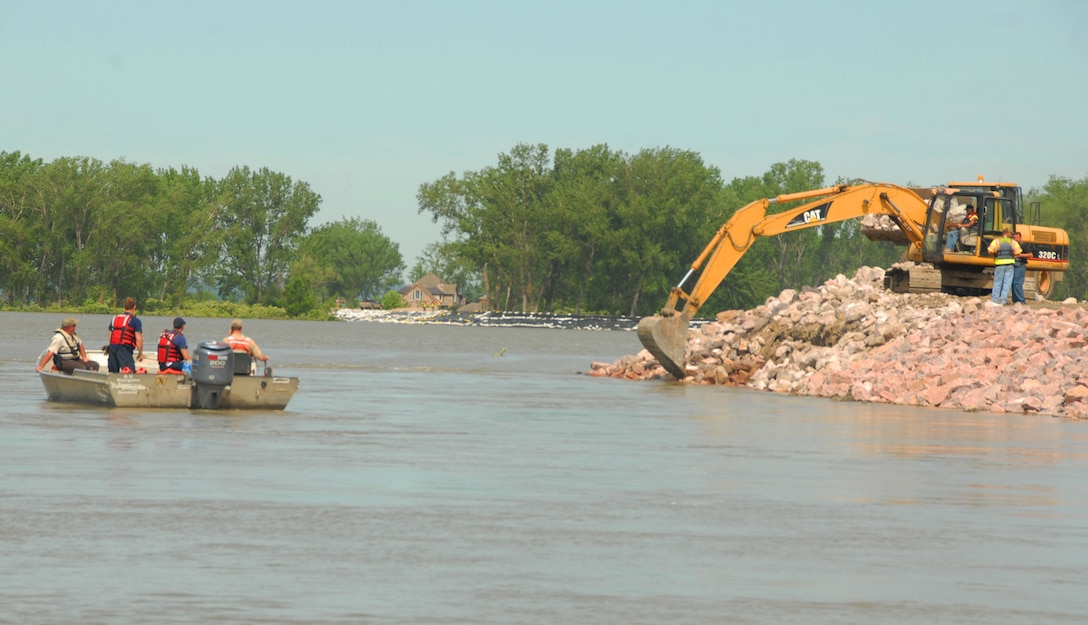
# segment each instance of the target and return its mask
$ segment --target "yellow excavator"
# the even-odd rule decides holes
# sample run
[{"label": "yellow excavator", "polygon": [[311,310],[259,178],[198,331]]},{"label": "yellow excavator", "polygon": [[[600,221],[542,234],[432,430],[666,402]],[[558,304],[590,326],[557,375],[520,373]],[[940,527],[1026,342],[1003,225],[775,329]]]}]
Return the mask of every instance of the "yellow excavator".
[{"label": "yellow excavator", "polygon": [[[1033,255],[1028,261],[1025,295],[1047,298],[1068,268],[1069,238],[1065,230],[1026,223],[1021,188],[1015,184],[984,181],[982,176],[975,182],[951,182],[942,187],[908,188],[892,184],[861,181],[757,200],[737,210],[717,232],[670,295],[661,314],[641,319],[637,330],[640,341],[677,380],[686,376],[684,360],[690,320],[759,236],[773,236],[865,216],[890,221],[888,227],[865,233],[873,240],[888,240],[909,246],[904,257],[917,263],[908,269],[892,268],[885,275],[885,287],[896,292],[944,292],[962,295],[986,295],[992,288],[993,257],[986,252],[989,244],[1007,224],[1022,234],[1022,247]],[[968,228],[958,228],[967,207],[975,208],[978,219]],[[768,207],[800,201],[804,202],[768,216]],[[1032,222],[1039,220],[1037,203],[1032,205]],[[688,292],[684,285],[697,274],[697,280]],[[947,233],[957,229],[959,237],[948,237]]]}]

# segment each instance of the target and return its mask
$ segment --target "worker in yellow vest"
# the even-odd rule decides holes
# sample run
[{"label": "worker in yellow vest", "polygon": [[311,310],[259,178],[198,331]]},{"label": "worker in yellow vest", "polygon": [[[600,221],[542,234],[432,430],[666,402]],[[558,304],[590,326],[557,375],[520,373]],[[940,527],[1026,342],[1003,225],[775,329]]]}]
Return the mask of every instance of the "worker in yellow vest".
[{"label": "worker in yellow vest", "polygon": [[1008,299],[1012,286],[1016,257],[1023,253],[1022,247],[1011,237],[1012,227],[1006,224],[1003,228],[1001,236],[993,240],[988,247],[988,253],[995,257],[995,264],[993,286],[991,295],[992,303],[998,305],[1003,305]]}]

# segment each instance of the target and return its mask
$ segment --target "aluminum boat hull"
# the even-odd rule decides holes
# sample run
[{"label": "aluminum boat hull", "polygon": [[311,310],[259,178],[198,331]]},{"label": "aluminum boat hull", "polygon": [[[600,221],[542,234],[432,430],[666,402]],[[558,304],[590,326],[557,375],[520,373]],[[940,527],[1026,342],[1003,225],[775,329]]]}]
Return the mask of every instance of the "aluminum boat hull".
[{"label": "aluminum boat hull", "polygon": [[[39,373],[50,401],[85,404],[110,407],[174,408],[201,409],[197,384],[189,375],[138,373],[112,373],[77,370],[71,375],[44,370]],[[235,376],[229,385],[222,389],[218,410],[284,410],[299,387],[299,379],[294,377],[266,376]]]}]

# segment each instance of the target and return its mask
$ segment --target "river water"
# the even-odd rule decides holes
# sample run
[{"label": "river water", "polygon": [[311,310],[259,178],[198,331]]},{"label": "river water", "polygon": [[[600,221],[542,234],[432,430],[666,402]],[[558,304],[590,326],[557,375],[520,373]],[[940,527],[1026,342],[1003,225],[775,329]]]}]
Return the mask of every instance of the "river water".
[{"label": "river water", "polygon": [[[301,377],[302,387],[284,412],[242,413],[105,409],[48,403],[32,365],[63,315],[0,314],[0,545],[0,623],[285,623],[533,623],[979,623],[1085,623],[1088,608],[1088,424],[1044,417],[955,412],[826,401],[733,389],[605,380],[579,375],[593,360],[613,360],[640,348],[633,332],[252,320],[245,327],[271,356],[276,373]],[[191,343],[224,337],[230,321],[190,318],[185,332]],[[105,343],[107,316],[83,315],[78,331],[92,347]],[[169,320],[144,317],[149,346]]]}]

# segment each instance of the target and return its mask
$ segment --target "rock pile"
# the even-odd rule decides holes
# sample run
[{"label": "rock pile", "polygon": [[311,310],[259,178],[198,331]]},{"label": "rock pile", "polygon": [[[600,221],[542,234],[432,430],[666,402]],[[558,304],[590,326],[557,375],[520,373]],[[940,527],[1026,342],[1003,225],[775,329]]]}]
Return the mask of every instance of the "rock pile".
[{"label": "rock pile", "polygon": [[[754,389],[838,399],[978,411],[1030,413],[1088,420],[1088,312],[1071,300],[1055,307],[1017,305],[1000,307],[978,298],[964,298],[941,294],[896,294],[883,289],[883,269],[862,267],[852,280],[840,275],[818,288],[787,290],[753,310],[719,312],[716,321],[691,331],[687,349],[687,383],[743,385]],[[673,379],[647,350],[611,363],[593,363],[589,376],[635,379]]]}]

